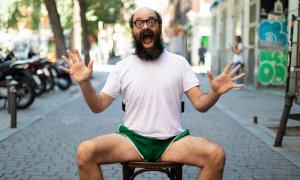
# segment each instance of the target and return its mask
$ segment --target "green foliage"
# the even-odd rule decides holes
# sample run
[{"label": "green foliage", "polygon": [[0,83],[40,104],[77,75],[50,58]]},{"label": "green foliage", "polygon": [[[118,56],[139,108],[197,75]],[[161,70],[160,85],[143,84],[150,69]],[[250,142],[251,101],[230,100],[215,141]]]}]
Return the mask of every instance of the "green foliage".
[{"label": "green foliage", "polygon": [[25,17],[20,13],[19,9],[19,5],[18,2],[16,2],[12,4],[8,9],[8,13],[12,15],[10,16],[8,16],[6,20],[6,23],[4,23],[3,28],[7,29],[7,28],[11,27],[12,28],[17,28],[18,21],[23,17]]},{"label": "green foliage", "polygon": [[108,0],[110,1],[104,0],[90,0],[86,3],[88,7],[86,15],[87,21],[88,31],[93,34],[97,34],[96,33],[98,29],[98,21],[102,21],[104,25],[108,24],[112,24],[119,23],[123,24],[128,21],[126,20],[128,19],[124,19],[124,15],[125,11],[129,11],[133,9],[134,7],[134,2],[131,0],[123,1],[125,0]]},{"label": "green foliage", "polygon": [[71,29],[73,24],[72,20],[73,8],[73,4],[72,0],[56,0],[56,4],[58,12],[60,16],[60,20],[61,22],[62,28],[68,30],[66,29]]},{"label": "green foliage", "polygon": [[15,1],[16,6],[15,11],[16,12],[12,14],[10,23],[8,23],[9,27],[17,28],[15,27],[22,19],[25,24],[25,27],[29,28],[33,30],[38,30],[41,13],[41,6],[42,0],[17,0],[19,1]]},{"label": "green foliage", "polygon": [[[88,31],[93,34],[97,34],[98,28],[98,22],[102,21],[104,25],[109,24],[113,24],[118,23],[123,24],[128,22],[128,18],[123,15],[129,12],[134,8],[134,0],[87,0],[87,10],[86,14],[87,24]],[[10,0],[8,7],[0,8],[0,28],[5,28],[3,29],[12,28],[17,29],[20,22],[25,23],[25,27],[29,28],[33,30],[38,30],[40,21],[41,13],[41,5],[43,4],[43,0]],[[72,29],[73,21],[72,22],[73,8],[73,0],[56,0],[57,9],[60,16],[61,24],[64,29]],[[9,15],[4,16],[5,13]]]}]

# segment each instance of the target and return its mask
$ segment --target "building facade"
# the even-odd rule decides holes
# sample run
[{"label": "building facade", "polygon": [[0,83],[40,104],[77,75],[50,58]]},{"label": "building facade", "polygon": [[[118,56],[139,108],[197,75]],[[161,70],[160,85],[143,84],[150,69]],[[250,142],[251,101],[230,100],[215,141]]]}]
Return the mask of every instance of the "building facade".
[{"label": "building facade", "polygon": [[287,74],[286,72],[288,53],[288,30],[289,4],[288,0],[271,0],[267,1],[263,0],[246,0],[242,1],[238,0],[219,0],[213,2],[211,6],[212,17],[211,32],[213,35],[210,42],[211,46],[215,50],[212,54],[212,70],[217,73],[221,73],[222,70],[231,59],[233,54],[230,47],[234,41],[235,36],[238,35],[242,37],[243,49],[243,57],[245,65],[243,69],[247,74],[244,79],[244,83],[250,84],[257,88],[267,88],[274,87],[285,88]]}]

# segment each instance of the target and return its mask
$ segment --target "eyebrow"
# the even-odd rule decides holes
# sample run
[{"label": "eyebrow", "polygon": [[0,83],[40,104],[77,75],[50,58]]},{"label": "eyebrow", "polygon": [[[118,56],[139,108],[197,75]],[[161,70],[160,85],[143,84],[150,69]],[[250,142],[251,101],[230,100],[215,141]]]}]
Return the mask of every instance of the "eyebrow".
[{"label": "eyebrow", "polygon": [[[151,16],[149,17],[145,20],[150,19],[157,19],[155,17]],[[139,17],[134,20],[140,20],[144,19]]]}]

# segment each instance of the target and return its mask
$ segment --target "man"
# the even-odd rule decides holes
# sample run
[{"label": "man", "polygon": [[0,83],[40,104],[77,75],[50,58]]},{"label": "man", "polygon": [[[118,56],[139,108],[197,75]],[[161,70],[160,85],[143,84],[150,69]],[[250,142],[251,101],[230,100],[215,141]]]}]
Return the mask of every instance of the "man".
[{"label": "man", "polygon": [[203,46],[203,43],[201,43],[201,47],[198,49],[199,61],[199,66],[200,66],[201,62],[204,67],[205,63],[206,50]]},{"label": "man", "polygon": [[148,8],[141,8],[134,13],[130,20],[135,49],[135,54],[128,57],[118,63],[110,74],[101,92],[97,93],[92,86],[89,80],[92,73],[92,60],[86,68],[77,50],[73,53],[67,50],[70,60],[64,56],[62,57],[70,68],[60,68],[69,73],[79,85],[86,102],[93,112],[98,113],[106,109],[117,97],[121,95],[126,106],[126,113],[124,119],[124,125],[119,126],[119,132],[93,138],[82,142],[79,146],[77,152],[77,159],[80,179],[104,179],[99,165],[131,161],[165,161],[178,162],[202,168],[197,179],[221,179],[225,162],[225,153],[221,146],[206,139],[189,135],[188,130],[182,130],[180,119],[180,100],[184,92],[199,112],[204,112],[214,105],[222,94],[233,88],[240,88],[244,85],[237,85],[233,83],[244,75],[233,78],[233,74],[241,67],[236,68],[230,72],[232,63],[228,64],[223,73],[219,77],[214,77],[211,72],[207,72],[210,80],[211,90],[207,93],[203,93],[199,88],[199,83],[194,73],[184,58],[164,50],[161,33],[162,29],[162,23],[160,15],[155,11]]}]

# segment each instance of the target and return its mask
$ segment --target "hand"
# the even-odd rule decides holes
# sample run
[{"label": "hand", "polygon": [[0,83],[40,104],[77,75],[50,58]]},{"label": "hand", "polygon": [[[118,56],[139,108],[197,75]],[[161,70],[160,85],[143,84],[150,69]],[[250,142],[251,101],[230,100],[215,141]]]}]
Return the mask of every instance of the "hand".
[{"label": "hand", "polygon": [[81,57],[78,50],[76,48],[75,53],[75,55],[69,50],[66,51],[70,58],[70,60],[69,60],[64,56],[62,56],[63,61],[67,64],[69,68],[64,68],[66,67],[59,66],[59,69],[65,72],[70,74],[75,81],[79,84],[90,79],[91,76],[93,71],[93,61],[91,60],[88,65],[89,66],[85,66]]},{"label": "hand", "polygon": [[212,73],[210,72],[207,73],[210,80],[210,85],[212,89],[212,91],[220,95],[225,93],[230,90],[234,88],[243,88],[244,86],[244,84],[235,84],[234,82],[242,78],[245,74],[246,73],[242,73],[237,76],[234,77],[234,75],[241,67],[241,65],[239,65],[231,71],[230,70],[233,64],[233,63],[231,60],[225,68],[223,72],[218,77],[214,77]]}]

